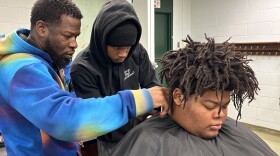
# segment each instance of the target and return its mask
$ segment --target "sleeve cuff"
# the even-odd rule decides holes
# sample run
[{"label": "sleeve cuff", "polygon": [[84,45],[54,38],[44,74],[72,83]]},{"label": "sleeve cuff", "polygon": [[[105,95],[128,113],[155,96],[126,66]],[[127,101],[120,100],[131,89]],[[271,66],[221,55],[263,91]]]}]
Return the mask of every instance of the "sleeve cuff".
[{"label": "sleeve cuff", "polygon": [[147,89],[143,89],[139,90],[132,90],[132,92],[134,97],[136,108],[136,116],[138,116],[142,114],[144,114],[153,110],[154,106],[153,102],[152,97]]}]

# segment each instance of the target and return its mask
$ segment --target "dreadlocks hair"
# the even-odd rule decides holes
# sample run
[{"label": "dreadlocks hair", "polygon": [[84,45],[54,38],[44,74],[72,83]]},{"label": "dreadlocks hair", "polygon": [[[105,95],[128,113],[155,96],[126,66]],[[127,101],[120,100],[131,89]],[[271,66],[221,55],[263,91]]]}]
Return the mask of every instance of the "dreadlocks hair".
[{"label": "dreadlocks hair", "polygon": [[174,89],[178,88],[182,91],[183,97],[183,101],[187,101],[191,95],[202,96],[207,91],[231,91],[231,98],[237,111],[238,111],[237,120],[241,118],[241,111],[242,105],[245,99],[249,99],[250,103],[255,97],[255,95],[259,89],[257,80],[255,76],[254,72],[248,64],[251,60],[247,58],[246,54],[236,51],[233,44],[229,44],[228,40],[222,43],[215,43],[214,38],[208,38],[205,33],[206,43],[194,42],[189,35],[183,41],[187,43],[186,47],[178,50],[172,50],[165,53],[162,58],[157,60],[162,66],[159,72],[159,75],[161,82],[165,81],[169,90],[169,104],[173,106],[173,99],[172,94]]},{"label": "dreadlocks hair", "polygon": [[61,21],[61,16],[64,15],[70,16],[74,18],[81,19],[82,19],[83,15],[82,16],[81,12],[77,6],[70,0],[37,0],[32,8],[31,15],[31,20],[30,18],[31,25],[31,29],[34,27],[37,21],[42,20],[42,21],[54,24],[59,24]]}]

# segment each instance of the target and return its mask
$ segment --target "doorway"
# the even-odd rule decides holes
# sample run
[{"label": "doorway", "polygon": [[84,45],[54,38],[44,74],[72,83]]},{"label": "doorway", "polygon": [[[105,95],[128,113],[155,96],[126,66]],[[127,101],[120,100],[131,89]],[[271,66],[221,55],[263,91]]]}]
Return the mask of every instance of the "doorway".
[{"label": "doorway", "polygon": [[[160,0],[160,8],[155,8],[155,54],[155,58],[156,60],[162,57],[163,54],[167,51],[171,50],[172,48],[172,33],[173,25],[172,27],[173,8],[173,0]],[[158,64],[158,68],[156,68],[156,71],[158,80],[159,80],[158,73],[160,68],[161,68],[160,64]],[[162,85],[165,86],[166,86],[164,82]]]}]

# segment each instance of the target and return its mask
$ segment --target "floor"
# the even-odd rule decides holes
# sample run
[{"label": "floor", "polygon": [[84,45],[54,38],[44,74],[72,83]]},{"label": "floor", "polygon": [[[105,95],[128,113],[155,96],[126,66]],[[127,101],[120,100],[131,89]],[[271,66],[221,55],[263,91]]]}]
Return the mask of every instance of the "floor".
[{"label": "floor", "polygon": [[[280,132],[278,131],[277,131],[266,129],[261,128],[250,125],[247,125],[247,126],[263,139],[276,153],[280,156]],[[0,156],[7,156],[5,149],[6,148],[0,148]]]}]

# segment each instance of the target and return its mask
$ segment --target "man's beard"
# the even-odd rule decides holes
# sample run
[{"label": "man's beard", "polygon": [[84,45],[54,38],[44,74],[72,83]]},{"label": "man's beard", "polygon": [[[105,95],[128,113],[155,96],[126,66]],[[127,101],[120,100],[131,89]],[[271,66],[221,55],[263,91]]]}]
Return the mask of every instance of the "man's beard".
[{"label": "man's beard", "polygon": [[51,56],[51,57],[54,62],[54,63],[60,71],[60,69],[63,69],[68,65],[71,60],[67,59],[60,59],[56,56],[52,56],[54,57]]},{"label": "man's beard", "polygon": [[55,66],[60,70],[60,69],[64,69],[69,63],[71,60],[61,57],[62,58],[58,57],[58,56],[54,49],[52,47],[48,39],[46,42],[47,51],[46,51],[50,56]]}]

